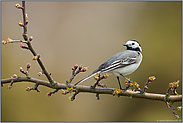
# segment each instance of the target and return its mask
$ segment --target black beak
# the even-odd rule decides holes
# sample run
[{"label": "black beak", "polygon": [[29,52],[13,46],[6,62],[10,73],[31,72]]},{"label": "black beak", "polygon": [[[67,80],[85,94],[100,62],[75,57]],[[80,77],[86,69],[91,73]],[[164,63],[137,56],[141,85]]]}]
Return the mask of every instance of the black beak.
[{"label": "black beak", "polygon": [[127,44],[123,44],[123,46],[127,46]]}]

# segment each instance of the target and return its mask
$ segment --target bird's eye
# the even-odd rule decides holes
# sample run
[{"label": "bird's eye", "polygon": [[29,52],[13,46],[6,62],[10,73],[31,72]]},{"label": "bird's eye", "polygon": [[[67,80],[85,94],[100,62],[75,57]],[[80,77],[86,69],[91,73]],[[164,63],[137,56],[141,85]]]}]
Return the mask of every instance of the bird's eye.
[{"label": "bird's eye", "polygon": [[133,46],[135,43],[132,43]]}]

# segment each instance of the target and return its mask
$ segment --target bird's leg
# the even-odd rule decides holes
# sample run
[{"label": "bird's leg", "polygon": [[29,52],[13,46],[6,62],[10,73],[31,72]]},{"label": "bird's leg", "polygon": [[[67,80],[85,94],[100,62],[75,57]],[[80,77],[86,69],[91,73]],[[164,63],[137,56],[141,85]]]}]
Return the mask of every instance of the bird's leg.
[{"label": "bird's leg", "polygon": [[[130,86],[130,82],[132,82],[123,75],[121,73],[120,75],[125,78],[128,82],[128,88]],[[132,86],[133,88],[134,83],[134,81]]]},{"label": "bird's leg", "polygon": [[123,89],[122,89],[119,78],[119,76],[117,76],[117,79],[121,90],[125,90]]},{"label": "bird's leg", "polygon": [[120,73],[121,76],[125,78],[128,82],[132,82],[124,76]]}]

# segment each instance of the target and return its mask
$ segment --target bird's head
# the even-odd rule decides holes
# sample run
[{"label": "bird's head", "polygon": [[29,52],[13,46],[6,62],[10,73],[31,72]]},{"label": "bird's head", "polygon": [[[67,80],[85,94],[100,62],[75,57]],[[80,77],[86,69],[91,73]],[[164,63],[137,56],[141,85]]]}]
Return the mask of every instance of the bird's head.
[{"label": "bird's head", "polygon": [[127,50],[131,50],[138,51],[142,52],[142,49],[140,43],[136,40],[130,40],[126,42],[127,43],[122,45],[127,47]]}]

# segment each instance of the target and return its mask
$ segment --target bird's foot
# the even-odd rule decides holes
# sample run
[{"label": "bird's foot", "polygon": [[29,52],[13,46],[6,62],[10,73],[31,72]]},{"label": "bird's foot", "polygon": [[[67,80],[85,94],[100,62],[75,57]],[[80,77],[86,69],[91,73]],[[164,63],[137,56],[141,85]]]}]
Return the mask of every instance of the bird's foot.
[{"label": "bird's foot", "polygon": [[122,89],[121,87],[120,90],[125,91],[126,91],[126,88]]}]

